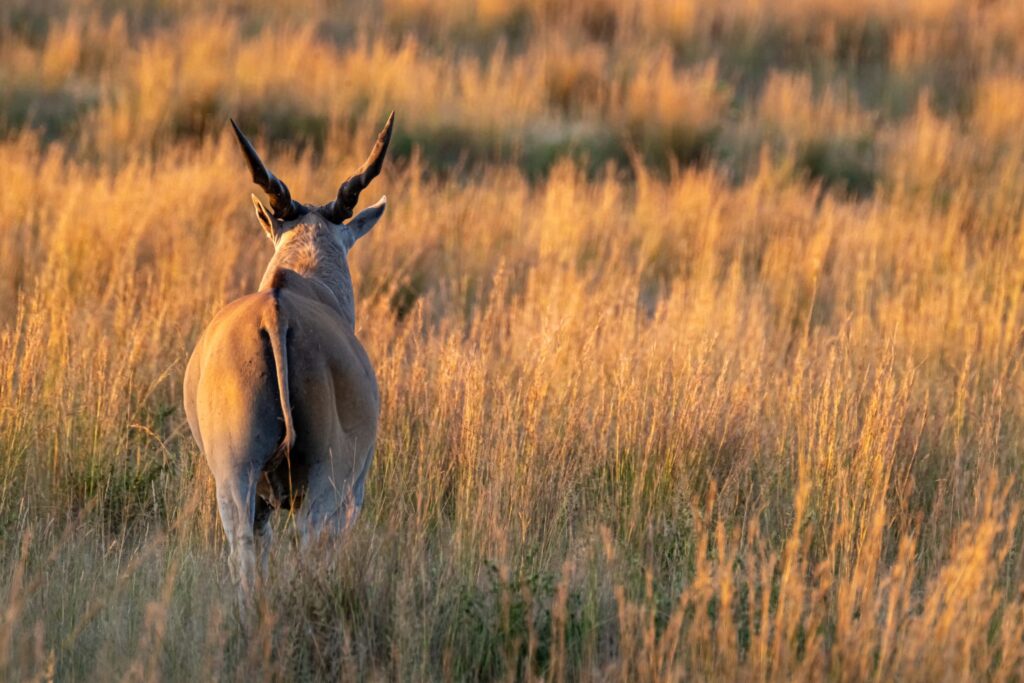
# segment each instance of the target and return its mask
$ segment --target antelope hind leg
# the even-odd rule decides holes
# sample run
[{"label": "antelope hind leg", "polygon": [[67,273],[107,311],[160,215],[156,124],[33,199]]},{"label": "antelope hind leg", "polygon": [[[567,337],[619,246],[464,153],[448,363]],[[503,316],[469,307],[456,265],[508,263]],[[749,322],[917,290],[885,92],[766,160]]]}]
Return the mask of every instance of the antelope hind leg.
[{"label": "antelope hind leg", "polygon": [[229,544],[229,567],[233,580],[238,587],[240,596],[245,600],[253,594],[256,558],[254,534],[255,486],[238,476],[216,481],[218,507],[222,524]]}]

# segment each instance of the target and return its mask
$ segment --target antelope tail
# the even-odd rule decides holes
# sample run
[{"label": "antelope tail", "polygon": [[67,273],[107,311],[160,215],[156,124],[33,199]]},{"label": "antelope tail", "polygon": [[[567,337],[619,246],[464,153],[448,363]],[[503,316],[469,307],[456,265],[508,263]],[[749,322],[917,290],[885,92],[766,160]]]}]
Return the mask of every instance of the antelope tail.
[{"label": "antelope tail", "polygon": [[266,468],[273,468],[289,455],[291,449],[294,445],[296,436],[291,409],[288,375],[287,344],[287,337],[289,329],[286,321],[281,319],[276,290],[275,289],[273,312],[264,318],[264,330],[267,334],[273,354],[282,415],[285,427],[285,434]]}]

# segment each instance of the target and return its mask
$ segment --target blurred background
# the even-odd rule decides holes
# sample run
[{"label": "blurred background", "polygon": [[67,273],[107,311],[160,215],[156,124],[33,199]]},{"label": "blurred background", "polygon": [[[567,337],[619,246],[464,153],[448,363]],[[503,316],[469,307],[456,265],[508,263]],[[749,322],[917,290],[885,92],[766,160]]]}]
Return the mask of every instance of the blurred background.
[{"label": "blurred background", "polygon": [[[0,680],[364,679],[369,680],[1021,680],[1024,676],[1024,538],[1021,446],[1024,436],[1024,4],[1018,0],[338,0],[0,0],[0,605]],[[387,192],[387,214],[349,255],[357,298],[357,330],[381,381],[382,423],[362,515],[345,542],[318,556],[296,556],[286,514],[253,623],[238,618],[209,472],[184,423],[180,384],[190,349],[218,307],[256,288],[272,252],[251,212],[251,182],[226,121],[234,116],[299,201],[325,203],[364,157],[391,109],[397,128],[384,171],[363,194],[364,204]]]},{"label": "blurred background", "polygon": [[511,161],[533,174],[545,172],[558,157],[570,154],[596,169],[609,160],[624,164],[634,151],[652,163],[716,163],[740,177],[752,171],[762,151],[792,156],[794,170],[856,193],[869,193],[876,182],[898,181],[898,141],[926,115],[971,131],[987,144],[999,146],[1020,122],[1023,7],[1009,0],[868,0],[852,3],[829,0],[724,0],[720,2],[637,0],[414,0],[251,2],[144,0],[128,3],[99,0],[7,0],[0,9],[0,130],[15,131],[29,125],[95,159],[115,159],[129,151],[195,142],[222,132],[228,115],[273,141],[321,154],[327,140],[345,142],[357,127],[371,128],[393,108],[401,114],[394,148],[400,157],[416,147],[430,165],[445,168],[457,162]]}]

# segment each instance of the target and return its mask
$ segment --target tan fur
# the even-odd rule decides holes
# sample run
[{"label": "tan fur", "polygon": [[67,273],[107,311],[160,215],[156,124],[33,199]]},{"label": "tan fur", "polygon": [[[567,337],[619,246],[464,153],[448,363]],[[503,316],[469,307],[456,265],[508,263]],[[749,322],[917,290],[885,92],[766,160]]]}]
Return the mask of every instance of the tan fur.
[{"label": "tan fur", "polygon": [[254,583],[256,534],[263,539],[268,511],[277,507],[296,509],[298,528],[339,534],[353,521],[362,503],[364,482],[373,454],[379,415],[378,387],[370,360],[354,333],[354,304],[345,246],[355,239],[346,231],[355,224],[362,235],[383,211],[383,201],[344,225],[333,225],[314,212],[275,227],[275,251],[258,292],[237,299],[217,313],[199,340],[186,368],[184,400],[191,432],[204,453],[216,481],[218,505],[231,550],[230,566],[244,594],[250,592]]}]

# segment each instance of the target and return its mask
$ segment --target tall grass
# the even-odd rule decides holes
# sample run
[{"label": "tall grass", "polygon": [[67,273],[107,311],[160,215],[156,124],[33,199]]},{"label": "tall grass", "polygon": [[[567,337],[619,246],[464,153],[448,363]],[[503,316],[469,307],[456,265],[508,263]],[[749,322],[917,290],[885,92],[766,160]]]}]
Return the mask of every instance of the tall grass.
[{"label": "tall grass", "polygon": [[[1018,680],[1024,672],[1024,618],[1020,462],[1023,429],[1024,145],[1015,135],[1022,62],[1014,37],[1024,18],[1013,3],[790,3],[780,12],[767,3],[538,2],[257,3],[247,10],[155,1],[123,8],[111,3],[12,3],[0,11],[0,169],[0,679],[280,678],[642,680],[685,679]],[[345,542],[298,558],[282,515],[268,581],[251,622],[236,613],[209,476],[186,427],[180,399],[184,361],[216,308],[255,287],[271,250],[250,214],[247,179],[223,121],[232,113],[259,131],[270,164],[302,200],[328,199],[388,108],[398,109],[397,155],[371,190],[389,195],[389,213],[351,255],[358,300],[357,330],[376,366],[382,393],[381,433],[363,515]]]}]

